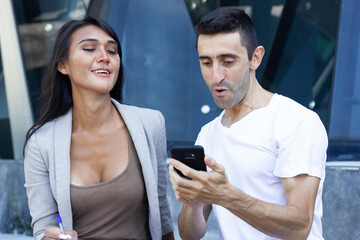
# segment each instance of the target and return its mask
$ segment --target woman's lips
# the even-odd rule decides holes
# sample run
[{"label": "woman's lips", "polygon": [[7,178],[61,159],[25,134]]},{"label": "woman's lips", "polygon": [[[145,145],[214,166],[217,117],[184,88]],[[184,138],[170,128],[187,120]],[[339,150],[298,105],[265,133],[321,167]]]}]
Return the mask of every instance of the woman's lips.
[{"label": "woman's lips", "polygon": [[111,72],[110,69],[101,68],[99,69],[92,70],[92,71],[95,75],[103,77],[107,77],[110,76]]}]

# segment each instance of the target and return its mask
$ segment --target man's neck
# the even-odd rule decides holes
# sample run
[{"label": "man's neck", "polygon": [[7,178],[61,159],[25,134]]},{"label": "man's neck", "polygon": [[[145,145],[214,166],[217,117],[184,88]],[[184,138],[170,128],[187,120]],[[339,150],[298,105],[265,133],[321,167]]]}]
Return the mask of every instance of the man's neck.
[{"label": "man's neck", "polygon": [[255,78],[255,81],[253,80],[249,87],[249,89],[243,100],[233,107],[225,110],[225,113],[222,119],[222,124],[227,127],[229,127],[246,116],[247,115],[255,110],[265,107],[268,105],[271,99],[274,94],[262,88]]}]

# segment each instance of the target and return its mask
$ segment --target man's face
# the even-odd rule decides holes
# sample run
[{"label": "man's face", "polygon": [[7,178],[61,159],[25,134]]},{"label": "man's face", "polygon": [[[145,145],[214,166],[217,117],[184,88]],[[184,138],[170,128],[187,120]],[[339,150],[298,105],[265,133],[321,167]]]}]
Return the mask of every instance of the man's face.
[{"label": "man's face", "polygon": [[235,32],[236,33],[221,33],[214,35],[200,35],[198,38],[198,43],[197,47],[198,51],[201,70],[203,77],[213,96],[215,102],[220,109],[229,109],[235,106],[243,100],[248,90],[250,82],[250,77],[249,70],[250,64],[246,48],[242,46],[239,33]]}]

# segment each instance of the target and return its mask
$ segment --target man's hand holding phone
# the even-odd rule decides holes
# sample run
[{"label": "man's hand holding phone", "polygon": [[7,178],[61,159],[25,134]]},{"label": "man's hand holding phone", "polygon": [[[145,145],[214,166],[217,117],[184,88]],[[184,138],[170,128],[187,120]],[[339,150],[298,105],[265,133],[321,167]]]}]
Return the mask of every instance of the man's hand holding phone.
[{"label": "man's hand holding phone", "polygon": [[[198,171],[191,168],[176,159],[170,159],[169,174],[173,189],[175,193],[176,199],[186,205],[191,203],[193,200],[206,204],[216,204],[226,200],[226,196],[230,193],[232,186],[229,182],[223,166],[206,155],[203,162],[212,170],[208,172],[204,171]],[[177,169],[183,173],[187,178],[182,177],[174,170]]]},{"label": "man's hand holding phone", "polygon": [[[206,166],[204,162],[204,150],[202,146],[196,145],[194,146],[178,146],[171,149],[171,154],[172,158],[177,160],[189,167],[195,170],[200,171],[206,171]],[[192,179],[186,176],[185,177],[182,171],[176,168],[175,169],[180,176],[190,179]]]}]

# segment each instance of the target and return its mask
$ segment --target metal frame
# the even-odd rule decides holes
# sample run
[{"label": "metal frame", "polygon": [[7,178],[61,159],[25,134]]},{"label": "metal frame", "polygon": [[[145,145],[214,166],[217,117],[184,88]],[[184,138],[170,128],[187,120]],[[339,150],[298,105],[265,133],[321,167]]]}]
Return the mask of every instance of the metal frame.
[{"label": "metal frame", "polygon": [[273,92],[274,90],[273,82],[275,78],[276,71],[278,68],[286,41],[290,31],[296,12],[298,6],[299,0],[286,0],[283,10],[277,30],[271,48],[269,57],[261,80],[261,84],[264,88]]},{"label": "metal frame", "polygon": [[3,66],[5,85],[8,107],[11,132],[13,149],[13,154],[15,159],[23,159],[22,151],[26,133],[33,123],[33,119],[27,85],[23,61],[20,47],[20,43],[15,20],[12,2],[11,0],[1,0],[0,9],[0,31],[1,55]]}]

